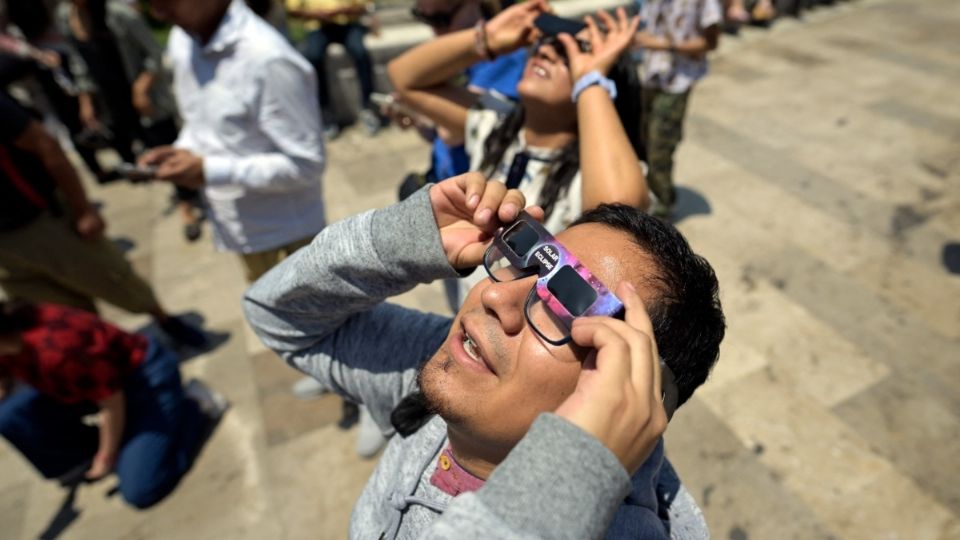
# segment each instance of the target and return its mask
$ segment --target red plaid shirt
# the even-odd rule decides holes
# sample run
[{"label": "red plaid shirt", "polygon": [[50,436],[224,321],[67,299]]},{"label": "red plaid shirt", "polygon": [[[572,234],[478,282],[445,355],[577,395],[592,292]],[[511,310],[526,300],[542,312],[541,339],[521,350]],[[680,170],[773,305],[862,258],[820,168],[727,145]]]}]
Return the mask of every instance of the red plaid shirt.
[{"label": "red plaid shirt", "polygon": [[148,341],[144,336],[128,333],[100,319],[97,315],[68,307],[39,304],[36,308],[37,326],[22,333],[23,349],[18,355],[0,355],[0,376],[11,376],[27,383],[42,393],[65,403],[100,402],[123,388],[126,377],[142,363],[147,351]]}]

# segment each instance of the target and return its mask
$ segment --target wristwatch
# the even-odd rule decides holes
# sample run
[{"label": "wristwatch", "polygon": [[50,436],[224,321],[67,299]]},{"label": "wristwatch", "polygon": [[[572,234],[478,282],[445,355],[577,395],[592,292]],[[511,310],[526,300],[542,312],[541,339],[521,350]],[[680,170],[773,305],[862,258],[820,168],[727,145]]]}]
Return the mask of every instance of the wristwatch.
[{"label": "wristwatch", "polygon": [[576,103],[581,93],[592,85],[600,85],[609,95],[611,100],[615,100],[617,96],[617,91],[616,84],[610,79],[600,74],[599,71],[594,70],[587,73],[578,79],[573,88],[572,95],[572,101]]}]

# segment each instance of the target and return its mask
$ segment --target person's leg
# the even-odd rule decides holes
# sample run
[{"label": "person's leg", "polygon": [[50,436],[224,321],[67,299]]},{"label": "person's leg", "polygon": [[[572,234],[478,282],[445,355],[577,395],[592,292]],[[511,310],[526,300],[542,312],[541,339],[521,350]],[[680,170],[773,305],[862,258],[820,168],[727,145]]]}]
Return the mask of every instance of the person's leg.
[{"label": "person's leg", "polygon": [[649,161],[649,146],[650,148],[649,132],[651,121],[653,101],[658,91],[656,89],[645,86],[641,88],[641,104],[640,133],[644,143],[647,155],[647,161]]},{"label": "person's leg", "polygon": [[95,407],[79,405],[65,405],[41,394],[34,388],[23,386],[0,403],[0,432],[46,479],[56,478],[89,461],[98,449],[98,429],[82,422],[82,416],[95,412]]},{"label": "person's leg", "polygon": [[359,24],[351,24],[344,27],[344,44],[347,51],[354,63],[361,94],[361,109],[359,113],[359,118],[368,134],[372,135],[378,133],[383,126],[384,121],[376,109],[371,104],[370,97],[374,89],[373,72],[373,66],[369,52],[364,44],[363,39],[367,31],[365,27]]},{"label": "person's leg", "polygon": [[361,94],[361,104],[364,109],[371,109],[370,97],[374,90],[373,66],[370,54],[363,41],[367,31],[365,27],[359,24],[353,23],[345,26],[344,31],[344,45],[348,54],[352,58],[359,82]]},{"label": "person's leg", "polygon": [[300,248],[308,244],[313,240],[313,236],[294,241],[272,249],[253,253],[241,253],[240,258],[245,270],[245,276],[248,282],[252,283],[268,271],[274,266],[288,257]]},{"label": "person's leg", "polygon": [[39,272],[31,265],[22,265],[17,262],[5,259],[4,253],[0,252],[0,289],[6,297],[26,300],[36,303],[47,303],[67,306],[93,313],[99,312],[93,298],[48,278],[45,272]]},{"label": "person's leg", "polygon": [[326,69],[326,52],[328,47],[331,42],[323,28],[309,32],[306,37],[305,48],[305,56],[314,67],[317,76],[318,84],[318,94],[319,104],[326,120],[328,117],[330,98]]},{"label": "person's leg", "polygon": [[[150,286],[134,272],[130,264],[119,250],[107,239],[85,240],[75,234],[66,218],[42,214],[31,223],[14,231],[0,234],[0,267],[28,270],[38,277],[53,283],[58,287],[91,298],[98,298],[133,313],[149,313],[161,319],[165,316]],[[37,302],[43,299],[25,298]]]},{"label": "person's leg", "polygon": [[127,415],[123,442],[116,464],[120,492],[126,502],[137,508],[146,508],[155,504],[171,492],[191,465],[208,423],[195,402],[185,397],[178,368],[179,360],[176,355],[155,341],[151,341],[147,357],[125,386],[127,401]]},{"label": "person's leg", "polygon": [[648,182],[663,209],[667,211],[674,205],[676,196],[673,181],[673,155],[682,137],[682,129],[689,92],[678,94],[655,91],[652,101],[648,132],[648,149],[649,169]]},{"label": "person's leg", "polygon": [[[21,298],[35,302],[60,300],[54,294],[68,300],[72,297],[89,299],[84,306],[73,302],[67,303],[96,312],[91,299],[98,298],[132,313],[146,313],[152,316],[167,335],[179,343],[194,347],[201,347],[207,344],[207,337],[202,331],[165,312],[149,284],[139,277],[120,251],[107,239],[83,240],[74,232],[68,218],[56,217],[44,213],[29,224],[13,231],[0,233],[0,286],[19,288],[19,294],[45,293]],[[69,290],[73,295],[62,293]],[[5,275],[14,279],[4,279]]]}]

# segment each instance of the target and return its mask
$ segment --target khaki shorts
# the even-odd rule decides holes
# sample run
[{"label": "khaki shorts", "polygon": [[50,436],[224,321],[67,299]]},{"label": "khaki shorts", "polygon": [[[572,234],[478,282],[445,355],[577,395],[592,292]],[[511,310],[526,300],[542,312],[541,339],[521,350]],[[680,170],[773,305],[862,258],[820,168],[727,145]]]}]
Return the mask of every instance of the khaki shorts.
[{"label": "khaki shorts", "polygon": [[133,313],[146,313],[159,309],[159,304],[149,284],[138,276],[120,251],[106,238],[90,241],[80,238],[65,217],[56,217],[45,212],[29,224],[10,231],[0,231],[0,288],[8,298],[19,298],[27,301],[60,304],[96,312],[94,299],[100,299]]},{"label": "khaki shorts", "polygon": [[251,283],[255,281],[273,267],[302,247],[307,245],[314,239],[313,235],[309,237],[294,241],[276,248],[259,252],[240,255],[245,271],[245,275],[248,282]]}]

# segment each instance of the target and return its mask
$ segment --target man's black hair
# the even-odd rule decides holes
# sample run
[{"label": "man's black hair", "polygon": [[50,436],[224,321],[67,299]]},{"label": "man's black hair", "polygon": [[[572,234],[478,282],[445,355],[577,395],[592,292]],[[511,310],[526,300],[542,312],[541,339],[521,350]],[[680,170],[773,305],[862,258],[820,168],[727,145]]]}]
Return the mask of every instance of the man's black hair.
[{"label": "man's black hair", "polygon": [[585,213],[571,225],[599,223],[627,233],[649,258],[655,270],[647,279],[658,295],[648,307],[659,353],[675,375],[679,393],[678,404],[683,404],[706,379],[719,354],[719,346],[725,332],[725,321],[718,294],[718,281],[712,268],[706,260],[692,251],[687,241],[674,226],[626,205],[601,205]]}]

